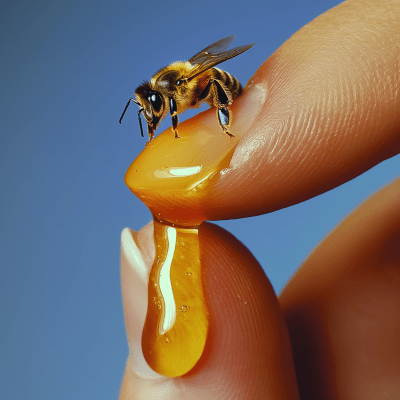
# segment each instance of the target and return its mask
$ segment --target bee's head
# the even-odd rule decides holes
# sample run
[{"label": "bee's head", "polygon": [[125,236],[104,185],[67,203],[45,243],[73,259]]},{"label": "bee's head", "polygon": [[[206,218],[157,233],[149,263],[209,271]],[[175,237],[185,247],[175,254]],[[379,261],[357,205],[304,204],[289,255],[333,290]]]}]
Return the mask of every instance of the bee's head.
[{"label": "bee's head", "polygon": [[165,108],[165,102],[164,98],[160,92],[153,90],[148,82],[145,82],[137,88],[135,92],[136,97],[138,101],[143,107],[143,113],[148,124],[155,130],[160,120],[163,116]]}]

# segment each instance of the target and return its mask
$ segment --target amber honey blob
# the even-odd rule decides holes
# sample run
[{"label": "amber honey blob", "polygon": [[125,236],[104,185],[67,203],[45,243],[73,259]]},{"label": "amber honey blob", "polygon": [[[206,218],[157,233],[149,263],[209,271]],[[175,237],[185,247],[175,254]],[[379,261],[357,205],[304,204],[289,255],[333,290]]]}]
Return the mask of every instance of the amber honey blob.
[{"label": "amber honey blob", "polygon": [[154,221],[154,239],[156,251],[155,259],[149,276],[148,293],[148,309],[142,336],[142,347],[144,356],[150,367],[159,374],[170,377],[182,376],[190,371],[202,356],[208,336],[210,316],[206,299],[198,236],[198,227],[205,219],[203,211],[208,196],[219,179],[220,171],[228,166],[238,139],[228,137],[225,133],[216,134],[214,129],[204,126],[197,126],[193,133],[176,139],[170,129],[161,134],[147,146],[132,163],[125,175],[125,182],[132,192],[145,203],[153,215]]}]

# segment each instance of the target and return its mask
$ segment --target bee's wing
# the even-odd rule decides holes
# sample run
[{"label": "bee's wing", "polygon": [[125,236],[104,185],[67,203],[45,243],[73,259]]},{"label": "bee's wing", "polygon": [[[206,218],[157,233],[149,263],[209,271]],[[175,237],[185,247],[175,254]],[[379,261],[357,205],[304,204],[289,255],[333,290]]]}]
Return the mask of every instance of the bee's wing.
[{"label": "bee's wing", "polygon": [[207,57],[210,53],[215,54],[220,53],[226,50],[233,41],[235,39],[235,35],[231,35],[216,42],[205,48],[188,60],[191,64],[197,64],[201,63],[203,59]]},{"label": "bee's wing", "polygon": [[[247,50],[255,44],[239,46],[229,50],[218,53],[214,53],[204,50],[193,57],[188,61],[194,64],[192,69],[182,79],[190,80],[199,75],[203,73],[207,70],[219,64],[240,54]],[[210,46],[211,48],[219,42],[214,43],[216,44]],[[192,62],[194,58],[196,61]]]}]

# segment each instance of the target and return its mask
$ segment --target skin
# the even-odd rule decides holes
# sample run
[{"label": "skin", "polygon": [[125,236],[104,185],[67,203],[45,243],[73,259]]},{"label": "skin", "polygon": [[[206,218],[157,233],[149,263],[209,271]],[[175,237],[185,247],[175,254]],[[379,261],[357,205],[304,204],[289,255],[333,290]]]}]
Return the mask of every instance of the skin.
[{"label": "skin", "polygon": [[[209,223],[202,224],[199,232],[200,246],[206,271],[207,296],[212,315],[213,348],[208,357],[186,376],[173,379],[152,375],[130,354],[122,383],[120,399],[328,399],[359,399],[396,398],[400,391],[400,180],[397,180],[367,200],[338,226],[311,254],[277,298],[261,267],[245,247],[226,231]],[[207,219],[238,218],[266,213],[303,201],[352,179],[382,161],[400,153],[400,1],[354,0],[344,2],[311,22],[294,35],[263,64],[251,79],[244,93],[234,102],[232,109],[240,140],[233,156],[229,170],[222,176],[206,204]],[[131,262],[125,255],[126,241],[122,245],[121,277],[128,339],[131,350],[137,345],[146,312],[146,275],[153,262],[154,248],[151,224],[136,232],[127,233],[144,263]],[[209,110],[179,125],[179,134],[183,136],[203,123],[215,127],[215,134],[221,134],[213,109]]]}]

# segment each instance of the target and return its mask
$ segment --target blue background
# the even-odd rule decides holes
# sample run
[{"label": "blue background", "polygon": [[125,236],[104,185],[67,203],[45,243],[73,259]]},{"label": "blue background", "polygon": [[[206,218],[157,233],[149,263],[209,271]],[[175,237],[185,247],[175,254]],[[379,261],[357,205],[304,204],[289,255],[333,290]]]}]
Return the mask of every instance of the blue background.
[{"label": "blue background", "polygon": [[[127,226],[138,230],[151,219],[149,212],[129,191],[123,181],[125,171],[144,146],[145,140],[140,137],[135,111],[130,110],[121,126],[117,122],[126,102],[143,79],[149,79],[158,68],[178,59],[187,59],[202,48],[223,37],[236,33],[235,45],[257,42],[256,46],[244,55],[227,62],[224,68],[245,83],[261,63],[298,29],[339,2],[315,0],[266,2],[256,0],[236,1],[214,0],[165,2],[149,1],[2,1],[0,8],[1,78],[1,195],[0,344],[0,398],[5,399],[117,399],[128,350],[126,342],[120,292],[119,269],[120,231]],[[364,199],[399,174],[400,160],[398,156],[379,165],[351,182],[309,201],[269,215],[220,223],[247,245],[263,266],[277,293],[311,250],[341,219]],[[167,119],[160,130],[168,127]]]}]

